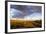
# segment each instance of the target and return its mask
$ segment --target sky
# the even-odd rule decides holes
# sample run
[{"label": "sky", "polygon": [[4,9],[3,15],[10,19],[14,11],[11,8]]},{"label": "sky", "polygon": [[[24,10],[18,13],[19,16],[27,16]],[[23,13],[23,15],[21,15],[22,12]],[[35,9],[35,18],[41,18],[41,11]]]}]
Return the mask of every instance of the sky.
[{"label": "sky", "polygon": [[41,6],[37,6],[25,5],[10,5],[10,14],[11,18],[22,18],[30,20],[30,19],[35,20],[43,19],[40,17],[42,17],[42,13],[41,9],[42,7]]}]

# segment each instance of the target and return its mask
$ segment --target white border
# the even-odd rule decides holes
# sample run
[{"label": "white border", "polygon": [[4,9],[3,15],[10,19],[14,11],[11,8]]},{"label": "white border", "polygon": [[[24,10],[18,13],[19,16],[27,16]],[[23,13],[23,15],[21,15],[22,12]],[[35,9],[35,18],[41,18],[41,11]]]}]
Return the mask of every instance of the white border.
[{"label": "white border", "polygon": [[[29,3],[25,3],[13,2],[8,2],[8,9],[7,7],[8,13],[8,19],[7,17],[8,21],[8,27],[7,25],[8,29],[8,32],[17,32],[28,31],[35,31],[40,30],[44,30],[44,4],[39,4]],[[10,7],[11,3],[13,5],[27,5],[38,6],[42,6],[42,28],[34,28],[22,29],[10,29]]]}]

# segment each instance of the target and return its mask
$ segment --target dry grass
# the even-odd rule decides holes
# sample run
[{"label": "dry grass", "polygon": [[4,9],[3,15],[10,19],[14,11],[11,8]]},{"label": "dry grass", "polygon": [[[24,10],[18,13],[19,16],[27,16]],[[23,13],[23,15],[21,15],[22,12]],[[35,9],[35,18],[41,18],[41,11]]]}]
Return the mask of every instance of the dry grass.
[{"label": "dry grass", "polygon": [[11,20],[10,19],[11,29],[20,28],[36,28],[41,27],[41,22],[42,24],[41,20],[31,21],[19,20]]}]

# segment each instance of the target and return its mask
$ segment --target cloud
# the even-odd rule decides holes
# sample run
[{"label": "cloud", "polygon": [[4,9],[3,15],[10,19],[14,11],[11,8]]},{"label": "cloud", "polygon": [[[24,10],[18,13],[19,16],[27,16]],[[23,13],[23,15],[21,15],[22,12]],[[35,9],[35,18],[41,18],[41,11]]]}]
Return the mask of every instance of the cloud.
[{"label": "cloud", "polygon": [[41,14],[36,12],[37,13],[33,13],[32,15],[25,16],[24,19],[29,20],[38,20],[42,19],[42,15]]},{"label": "cloud", "polygon": [[20,12],[22,11],[12,8],[11,8],[10,13],[11,18],[19,16],[24,13]]},{"label": "cloud", "polygon": [[35,20],[36,19],[40,19],[41,17],[41,12],[42,14],[41,7],[42,6],[34,6],[22,5],[11,5],[10,9],[11,7],[10,12],[11,19],[12,18],[17,18],[15,17],[20,18],[22,18]]}]

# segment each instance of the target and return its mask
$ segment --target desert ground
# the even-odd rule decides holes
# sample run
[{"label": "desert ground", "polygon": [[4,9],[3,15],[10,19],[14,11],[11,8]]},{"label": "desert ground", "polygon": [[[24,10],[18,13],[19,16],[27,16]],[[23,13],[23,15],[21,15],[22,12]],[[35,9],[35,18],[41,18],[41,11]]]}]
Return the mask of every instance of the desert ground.
[{"label": "desert ground", "polygon": [[36,21],[28,20],[12,20],[11,18],[10,23],[10,25],[11,29],[15,29],[22,28],[39,28],[43,26],[41,26],[42,24],[42,20],[34,20]]}]

